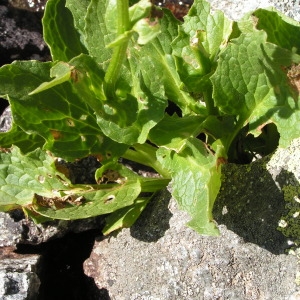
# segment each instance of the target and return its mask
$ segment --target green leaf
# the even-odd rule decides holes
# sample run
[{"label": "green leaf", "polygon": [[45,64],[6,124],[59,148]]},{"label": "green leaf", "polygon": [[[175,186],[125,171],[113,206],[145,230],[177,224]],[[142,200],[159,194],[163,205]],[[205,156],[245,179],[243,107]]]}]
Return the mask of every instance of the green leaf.
[{"label": "green leaf", "polygon": [[45,142],[45,141],[42,137],[37,134],[29,134],[24,131],[18,126],[14,123],[13,122],[11,129],[7,132],[1,132],[0,135],[1,148],[9,148],[13,145],[12,144],[22,149],[22,152],[27,153],[33,151],[38,148],[43,146]]},{"label": "green leaf", "polygon": [[0,153],[0,179],[1,183],[0,194],[0,211],[6,211],[31,205],[36,193],[47,198],[55,195],[61,190],[65,190],[70,183],[66,177],[55,169],[55,163],[53,157],[38,149],[26,156],[22,155],[17,147],[14,147],[8,152],[2,150]]},{"label": "green leaf", "polygon": [[[86,156],[90,154],[100,154],[105,160],[115,155],[120,156],[128,147],[115,142],[105,136],[99,128],[93,111],[83,98],[75,91],[76,79],[74,82],[68,81],[39,93],[29,96],[28,94],[43,83],[50,81],[49,74],[53,63],[44,63],[32,61],[26,62],[16,62],[10,65],[3,66],[0,70],[0,76],[2,84],[0,94],[4,95],[10,102],[14,122],[17,126],[14,130],[15,134],[28,133],[28,140],[35,138],[34,142],[40,145],[41,137],[45,140],[43,148],[49,150],[56,155],[67,160],[72,160]],[[16,133],[16,129],[21,129],[22,133]],[[21,150],[25,152],[32,150],[32,148]],[[12,138],[11,142],[13,145],[14,141]],[[26,139],[23,134],[22,139]],[[95,76],[95,80],[99,77]]]},{"label": "green leaf", "polygon": [[[193,43],[196,42],[199,46],[199,48],[201,44],[211,60],[214,61],[219,53],[227,44],[230,36],[232,32],[232,26],[234,22],[231,20],[227,19],[222,11],[218,11],[212,12],[210,6],[208,2],[204,0],[199,0],[194,2],[193,6],[190,9],[187,16],[184,18],[184,22],[181,27],[181,29],[184,33],[189,35],[190,39],[196,38],[199,40],[195,41],[189,40]],[[197,35],[201,32],[205,34],[202,36]]]},{"label": "green leaf", "polygon": [[[111,58],[112,54],[112,49],[105,47],[114,41],[117,37],[116,32],[116,4],[109,0],[91,0],[86,14],[85,21],[85,35],[86,45],[90,55],[94,57],[98,63],[103,64],[105,70],[108,64],[108,63]],[[110,18],[107,17],[107,11],[109,8],[108,14]],[[112,13],[112,9],[114,9],[114,13]]]},{"label": "green leaf", "polygon": [[50,218],[67,220],[87,218],[113,212],[119,209],[133,204],[135,200],[141,192],[140,184],[138,180],[128,180],[122,184],[111,184],[95,186],[85,186],[81,189],[76,187],[65,195],[71,198],[70,203],[62,202],[60,197],[53,205],[57,204],[55,208],[41,203],[47,201],[47,199],[39,199],[38,197],[32,207],[33,211],[43,216]]},{"label": "green leaf", "polygon": [[133,30],[137,32],[139,35],[137,42],[138,44],[143,45],[147,44],[150,41],[157,36],[160,32],[160,27],[158,22],[156,21],[152,21],[149,19],[144,18],[144,19],[139,20],[133,27]]},{"label": "green leaf", "polygon": [[120,209],[116,211],[109,215],[106,219],[106,224],[103,230],[102,231],[103,235],[107,235],[114,231],[124,228],[128,228],[132,226],[146,207],[148,203],[151,198],[137,198],[133,205],[123,208]]},{"label": "green leaf", "polygon": [[296,53],[300,55],[300,23],[288,17],[274,8],[270,8],[269,10],[264,9],[260,9],[256,10],[252,15],[256,17],[255,21],[257,22],[256,27],[257,29],[264,30],[267,34],[267,41],[277,45],[283,48],[291,50]]},{"label": "green leaf", "polygon": [[188,13],[188,15],[184,17],[184,23],[179,26],[179,36],[172,42],[173,53],[176,57],[176,63],[179,75],[187,88],[191,91],[199,92],[203,90],[203,84],[204,86],[209,83],[204,76],[212,71],[218,55],[221,49],[225,47],[232,32],[233,21],[227,19],[221,11],[212,12],[209,3],[206,1],[195,1]]},{"label": "green leaf", "polygon": [[197,116],[193,116],[179,117],[175,114],[172,116],[166,115],[160,123],[151,130],[149,137],[151,141],[155,144],[177,152],[180,152],[186,144],[186,140],[192,137],[196,137],[203,129],[203,122],[205,121],[205,117]]},{"label": "green leaf", "polygon": [[287,74],[287,70],[291,65],[300,63],[300,56],[267,42],[267,34],[263,31],[252,30],[231,41],[227,48],[220,55],[217,70],[211,78],[213,85],[213,97],[216,104],[222,113],[226,114],[239,116],[240,130],[245,124],[249,123],[250,131],[257,135],[260,133],[259,128],[262,125],[271,122],[275,123],[281,136],[280,141],[280,146],[287,146],[292,139],[300,136],[300,125],[299,127],[300,116],[297,104],[299,100],[299,91],[293,88]]},{"label": "green leaf", "polygon": [[200,234],[211,235],[218,235],[219,233],[213,220],[212,213],[213,205],[220,188],[221,182],[221,174],[218,165],[218,153],[215,155],[208,151],[203,142],[194,138],[187,140],[184,149],[179,153],[163,148],[158,149],[158,159],[164,167],[168,169],[172,175],[172,179],[171,183],[172,189],[172,194],[176,200],[180,209],[184,210],[190,214],[191,218],[188,225]]},{"label": "green leaf", "polygon": [[173,150],[178,153],[185,147],[187,141],[191,138],[197,138],[203,132],[206,136],[207,143],[212,146],[215,141],[221,139],[231,136],[234,129],[234,118],[230,117],[210,116],[206,117],[198,116],[193,116],[179,117],[176,115],[171,116],[165,115],[164,119],[155,126],[151,131],[149,137],[150,141],[158,146],[171,150]]},{"label": "green leaf", "polygon": [[142,0],[137,3],[133,5],[129,8],[129,16],[132,28],[139,20],[148,17],[151,12],[152,4],[149,0]]},{"label": "green leaf", "polygon": [[50,75],[53,79],[54,76],[56,78],[48,82],[44,82],[38,87],[33,91],[28,94],[31,95],[36,94],[51,88],[67,81],[71,78],[72,71],[72,67],[66,63],[62,62],[59,62],[53,66],[50,71]]},{"label": "green leaf", "polygon": [[104,104],[104,109],[101,114],[97,115],[97,123],[105,135],[118,142],[130,145],[137,143],[144,143],[147,139],[150,129],[154,127],[163,117],[165,108],[167,103],[165,99],[159,96],[155,97],[145,86],[136,94],[140,96],[139,101],[129,93],[126,98],[122,100],[111,101]]},{"label": "green leaf", "polygon": [[79,0],[81,1],[73,0],[66,0],[66,6],[71,12],[73,16],[74,21],[74,25],[76,29],[80,34],[80,38],[81,42],[85,45],[85,37],[86,39],[85,30],[86,21],[85,20],[88,7],[91,1],[89,0]]},{"label": "green leaf", "polygon": [[68,62],[72,58],[82,53],[88,53],[85,47],[82,43],[80,36],[78,32],[75,28],[73,24],[73,18],[71,13],[65,6],[65,0],[48,0],[45,9],[43,20],[43,34],[44,38],[50,49],[53,61],[58,60]]},{"label": "green leaf", "polygon": [[134,46],[128,49],[130,54],[129,59],[138,60],[138,66],[134,60],[130,65],[137,65],[140,69],[144,79],[148,84],[150,78],[163,84],[165,94],[169,100],[174,102],[180,107],[185,115],[194,111],[205,115],[206,110],[203,106],[186,92],[181,89],[181,80],[177,72],[175,61],[172,55],[172,51],[171,42],[177,37],[179,21],[175,19],[171,12],[165,9],[163,18],[159,20],[161,30],[160,34],[145,45],[139,48]]},{"label": "green leaf", "polygon": [[139,178],[139,176],[131,170],[126,167],[123,165],[114,161],[109,161],[96,170],[95,175],[95,179],[97,183],[105,182],[106,183],[110,182],[110,183],[114,182],[121,183],[126,179],[130,178],[132,180]]}]

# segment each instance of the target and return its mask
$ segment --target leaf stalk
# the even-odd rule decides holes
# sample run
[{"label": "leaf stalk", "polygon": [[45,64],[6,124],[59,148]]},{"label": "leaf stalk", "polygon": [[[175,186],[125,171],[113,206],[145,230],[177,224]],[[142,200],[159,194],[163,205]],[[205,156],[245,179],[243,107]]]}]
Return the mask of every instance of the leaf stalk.
[{"label": "leaf stalk", "polygon": [[[121,43],[115,46],[113,52],[111,60],[106,72],[104,80],[105,84],[105,93],[108,98],[115,98],[116,94],[115,92],[116,90],[115,86],[118,79],[123,62],[125,58],[128,44],[128,39],[124,39]],[[130,29],[129,10],[129,0],[117,0],[117,35],[119,36],[124,34]]]},{"label": "leaf stalk", "polygon": [[148,144],[136,144],[135,146],[134,144],[134,149],[129,149],[124,153],[122,157],[129,160],[148,166],[152,168],[165,178],[171,178],[171,176],[169,172],[161,166],[161,164],[157,161],[156,154],[156,148]]}]

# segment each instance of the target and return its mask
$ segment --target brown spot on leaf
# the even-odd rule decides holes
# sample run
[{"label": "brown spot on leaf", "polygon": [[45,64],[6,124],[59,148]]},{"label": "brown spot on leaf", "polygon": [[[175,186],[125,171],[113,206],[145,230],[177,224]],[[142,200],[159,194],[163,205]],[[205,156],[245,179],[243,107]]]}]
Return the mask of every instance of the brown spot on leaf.
[{"label": "brown spot on leaf", "polygon": [[0,147],[0,152],[5,153],[11,153],[11,148],[4,148]]},{"label": "brown spot on leaf", "polygon": [[55,140],[58,140],[62,138],[62,133],[60,131],[54,130],[50,130],[51,135],[52,135]]},{"label": "brown spot on leaf", "polygon": [[217,169],[218,169],[220,165],[227,164],[228,163],[227,159],[223,157],[219,157],[217,160],[217,164],[216,165]]},{"label": "brown spot on leaf", "polygon": [[75,69],[75,68],[74,66],[71,70],[70,76],[73,82],[76,83],[80,80],[81,77],[82,79],[82,74],[79,70]]}]

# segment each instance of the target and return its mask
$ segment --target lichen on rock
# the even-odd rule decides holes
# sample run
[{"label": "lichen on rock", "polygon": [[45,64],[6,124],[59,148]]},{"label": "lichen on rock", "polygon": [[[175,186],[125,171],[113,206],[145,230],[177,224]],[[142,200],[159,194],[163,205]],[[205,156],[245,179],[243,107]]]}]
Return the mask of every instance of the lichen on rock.
[{"label": "lichen on rock", "polygon": [[287,213],[280,221],[278,228],[285,236],[289,237],[296,246],[300,246],[300,190],[300,186],[298,182],[298,185],[287,185],[282,188],[284,194],[284,198],[286,202],[286,207]]}]

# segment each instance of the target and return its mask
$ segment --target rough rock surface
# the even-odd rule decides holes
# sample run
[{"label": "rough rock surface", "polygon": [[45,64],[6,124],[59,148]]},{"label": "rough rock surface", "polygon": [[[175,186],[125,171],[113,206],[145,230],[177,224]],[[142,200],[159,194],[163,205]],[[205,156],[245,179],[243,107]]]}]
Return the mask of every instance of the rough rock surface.
[{"label": "rough rock surface", "polygon": [[4,0],[0,0],[0,65],[14,61],[12,60],[29,59],[45,60],[45,59],[49,58],[49,51],[43,39],[42,34],[41,13],[33,12],[13,8],[8,5],[8,1]]},{"label": "rough rock surface", "polygon": [[13,253],[9,247],[4,248],[0,248],[0,258],[1,262],[0,267],[0,299],[5,300],[24,300],[22,299],[32,300],[36,299],[38,294],[40,284],[40,280],[37,274],[39,265],[40,257],[39,255],[20,255]]},{"label": "rough rock surface", "polygon": [[255,10],[258,8],[274,7],[286,15],[296,20],[300,21],[300,5],[299,1],[293,0],[208,0],[211,4],[214,9],[222,10],[228,17],[234,20],[240,19],[244,14]]},{"label": "rough rock surface", "polygon": [[[175,202],[165,191],[153,205],[149,207],[135,225],[130,229],[125,229],[117,235],[96,242],[90,258],[84,264],[86,274],[94,278],[98,287],[107,289],[111,299],[237,299],[245,300],[268,299],[299,299],[300,289],[295,282],[298,270],[297,257],[293,255],[287,255],[287,250],[293,242],[277,230],[281,216],[285,211],[284,195],[281,190],[281,183],[293,176],[299,180],[300,139],[287,150],[279,150],[271,160],[267,157],[248,166],[227,165],[224,170],[224,178],[221,192],[216,202],[215,214],[221,233],[221,237],[202,237],[184,225],[189,219],[187,214],[178,210]],[[289,173],[284,172],[288,169]]]}]

